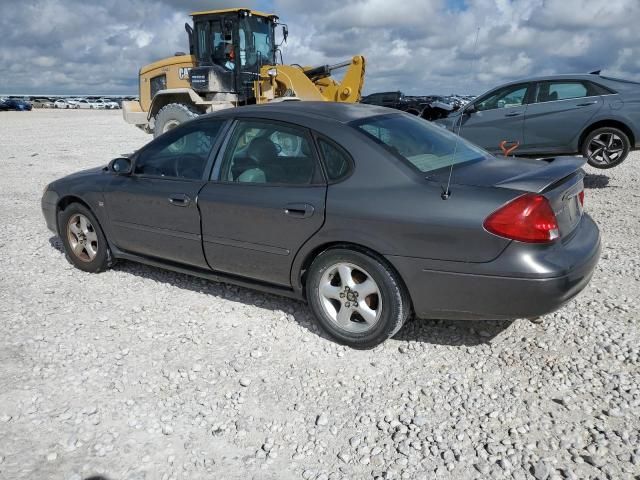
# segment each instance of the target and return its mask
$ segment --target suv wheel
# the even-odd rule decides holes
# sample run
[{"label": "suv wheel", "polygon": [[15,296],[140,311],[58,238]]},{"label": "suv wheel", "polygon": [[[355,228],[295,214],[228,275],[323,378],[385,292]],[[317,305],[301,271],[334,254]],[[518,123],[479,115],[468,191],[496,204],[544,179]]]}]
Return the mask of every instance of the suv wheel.
[{"label": "suv wheel", "polygon": [[307,300],[319,323],[328,334],[339,342],[358,349],[372,348],[383,342],[398,332],[410,314],[410,301],[402,282],[396,273],[379,259],[357,251],[345,249],[335,249],[323,252],[314,261],[309,269],[306,287]]},{"label": "suv wheel", "polygon": [[630,150],[630,142],[628,136],[622,131],[616,128],[610,127],[604,127],[595,130],[588,135],[583,144],[583,155],[587,158],[589,165],[601,169],[606,169],[614,167],[622,163],[628,155]]}]

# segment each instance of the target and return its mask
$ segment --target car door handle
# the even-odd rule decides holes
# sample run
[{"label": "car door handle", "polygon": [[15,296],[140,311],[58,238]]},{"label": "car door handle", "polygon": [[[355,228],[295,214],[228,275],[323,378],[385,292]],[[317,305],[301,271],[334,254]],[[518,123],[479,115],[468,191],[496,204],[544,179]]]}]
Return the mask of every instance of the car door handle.
[{"label": "car door handle", "polygon": [[284,211],[285,215],[297,218],[308,218],[313,215],[315,210],[313,206],[309,204],[303,203],[298,204],[289,204],[284,207]]},{"label": "car door handle", "polygon": [[592,105],[598,103],[597,101],[589,101],[591,102],[586,102],[575,105],[580,107]]},{"label": "car door handle", "polygon": [[189,196],[185,194],[173,194],[168,197],[168,199],[169,203],[175,206],[184,207],[188,206],[190,204],[191,200]]},{"label": "car door handle", "polygon": [[511,112],[506,114],[505,113],[505,117],[513,117],[518,116],[522,114],[522,112]]}]

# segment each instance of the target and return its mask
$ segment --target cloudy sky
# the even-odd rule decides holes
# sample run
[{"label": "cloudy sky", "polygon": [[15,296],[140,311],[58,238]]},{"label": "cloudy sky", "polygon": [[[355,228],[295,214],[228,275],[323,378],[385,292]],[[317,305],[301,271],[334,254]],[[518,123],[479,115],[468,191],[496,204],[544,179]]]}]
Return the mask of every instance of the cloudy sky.
[{"label": "cloudy sky", "polygon": [[336,62],[361,53],[368,59],[365,92],[400,89],[408,93],[477,93],[504,81],[535,74],[582,72],[601,69],[608,75],[640,80],[640,0],[324,0],[320,1],[296,0],[107,0],[0,0],[0,93],[51,93],[104,94],[137,93],[137,72],[141,65],[189,48],[183,25],[191,11],[232,6],[246,6],[277,13],[289,26],[289,42],[283,49],[285,62],[311,65]]}]

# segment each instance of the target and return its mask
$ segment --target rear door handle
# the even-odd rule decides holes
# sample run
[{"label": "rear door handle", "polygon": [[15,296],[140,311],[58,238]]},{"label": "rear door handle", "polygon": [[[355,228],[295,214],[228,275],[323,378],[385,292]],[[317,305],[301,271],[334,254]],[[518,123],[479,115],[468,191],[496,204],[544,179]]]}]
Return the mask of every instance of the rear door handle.
[{"label": "rear door handle", "polygon": [[303,203],[293,203],[285,206],[284,211],[285,215],[292,217],[299,218],[308,218],[313,215],[315,210],[313,206],[309,204]]},{"label": "rear door handle", "polygon": [[190,204],[191,200],[189,196],[185,194],[173,194],[168,197],[168,199],[169,203],[175,206],[184,207],[188,206]]},{"label": "rear door handle", "polygon": [[513,117],[518,116],[522,114],[522,112],[513,112],[505,114],[505,117]]},{"label": "rear door handle", "polygon": [[589,101],[591,102],[586,102],[575,105],[580,107],[592,105],[598,103],[597,101]]}]

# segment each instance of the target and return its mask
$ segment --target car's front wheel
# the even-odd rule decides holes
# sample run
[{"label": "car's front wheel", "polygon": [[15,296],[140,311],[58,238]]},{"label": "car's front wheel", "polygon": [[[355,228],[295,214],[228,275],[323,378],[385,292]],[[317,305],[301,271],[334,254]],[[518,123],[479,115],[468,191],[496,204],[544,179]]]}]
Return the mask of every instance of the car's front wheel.
[{"label": "car's front wheel", "polygon": [[319,323],[328,334],[341,343],[360,349],[375,347],[398,332],[410,314],[410,300],[401,280],[395,271],[382,260],[362,252],[348,249],[332,249],[324,252],[315,259],[309,269],[306,285],[307,300]]},{"label": "car's front wheel", "polygon": [[102,229],[94,216],[85,206],[78,203],[72,203],[59,213],[58,220],[58,231],[63,243],[67,259],[77,268],[86,272],[97,273],[104,270],[112,265],[112,256]]},{"label": "car's front wheel", "polygon": [[631,147],[629,138],[624,132],[619,129],[612,127],[604,127],[592,131],[585,139],[583,146],[583,155],[587,158],[589,165],[601,169],[605,169],[612,168],[622,163],[628,155]]}]

